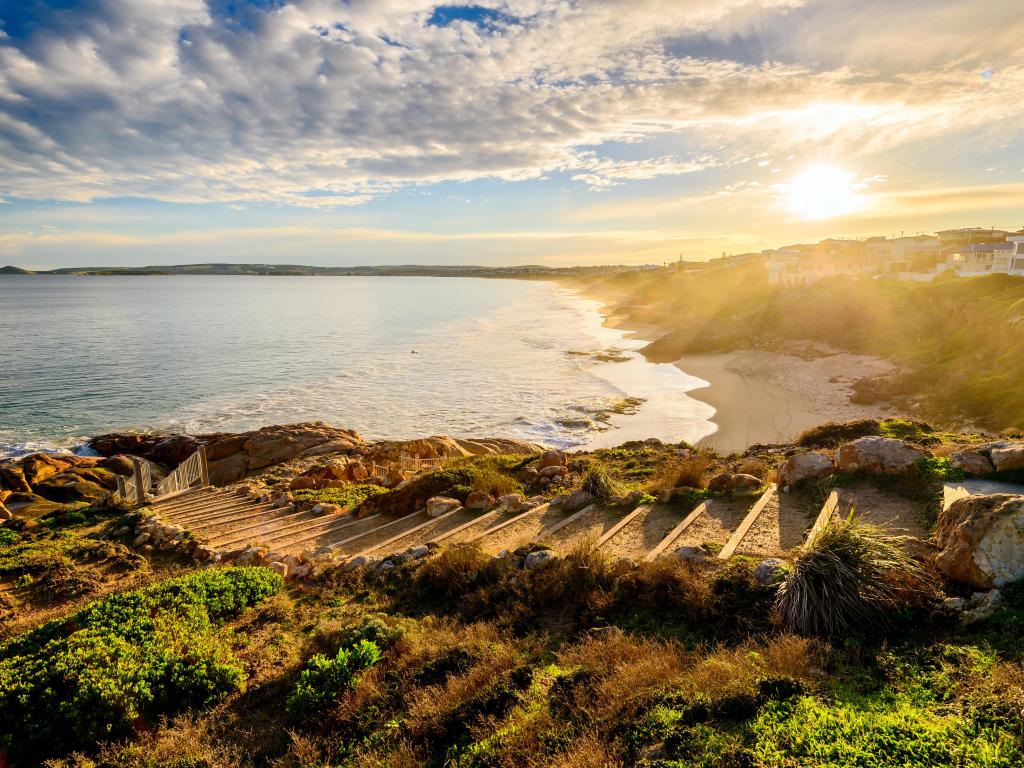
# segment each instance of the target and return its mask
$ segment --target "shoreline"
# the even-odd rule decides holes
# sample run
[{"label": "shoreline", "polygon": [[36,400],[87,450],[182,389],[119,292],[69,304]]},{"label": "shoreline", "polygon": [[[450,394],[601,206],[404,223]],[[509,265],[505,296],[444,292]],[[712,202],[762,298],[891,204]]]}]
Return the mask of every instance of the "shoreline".
[{"label": "shoreline", "polygon": [[[857,379],[885,374],[893,370],[893,365],[881,359],[849,353],[820,344],[795,342],[783,351],[744,349],[730,351],[687,354],[670,365],[701,382],[686,392],[688,397],[714,410],[706,417],[715,430],[693,442],[725,453],[742,451],[751,445],[791,442],[801,431],[830,421],[845,421],[861,418],[883,418],[902,415],[883,405],[863,405],[850,403],[851,386]],[[653,342],[667,331],[655,325],[631,324],[627,315],[615,312],[615,301],[581,288],[579,294],[600,303],[606,326],[622,332],[625,339]],[[647,360],[647,365],[662,365]]]},{"label": "shoreline", "polygon": [[831,421],[845,421],[861,418],[882,418],[900,415],[883,406],[860,405],[849,402],[849,385],[859,378],[889,370],[890,364],[874,358],[838,352],[809,360],[780,352],[757,350],[737,350],[729,352],[688,354],[674,364],[681,370],[705,381],[706,385],[692,391],[690,396],[713,407],[715,412],[711,419],[719,429],[699,443],[723,452],[741,451],[754,444],[791,442],[801,431]]}]

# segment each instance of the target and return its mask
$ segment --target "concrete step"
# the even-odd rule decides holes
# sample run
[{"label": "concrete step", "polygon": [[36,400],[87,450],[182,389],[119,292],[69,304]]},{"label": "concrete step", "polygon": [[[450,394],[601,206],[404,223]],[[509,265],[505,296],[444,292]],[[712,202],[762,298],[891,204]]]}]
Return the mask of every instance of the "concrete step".
[{"label": "concrete step", "polygon": [[434,535],[456,527],[469,520],[475,519],[480,513],[475,510],[469,510],[460,507],[435,518],[429,518],[424,522],[409,529],[399,532],[382,542],[376,544],[355,554],[355,556],[373,554],[388,555],[402,552],[411,547],[426,544]]},{"label": "concrete step", "polygon": [[231,517],[201,522],[185,527],[193,532],[207,537],[216,536],[251,525],[268,523],[294,513],[294,508],[287,507],[285,508],[248,508],[235,513]]},{"label": "concrete step", "polygon": [[254,501],[246,495],[233,493],[231,494],[219,494],[204,497],[201,501],[169,507],[156,506],[154,509],[158,514],[166,516],[194,512],[200,512],[216,506],[234,503],[240,501]]}]

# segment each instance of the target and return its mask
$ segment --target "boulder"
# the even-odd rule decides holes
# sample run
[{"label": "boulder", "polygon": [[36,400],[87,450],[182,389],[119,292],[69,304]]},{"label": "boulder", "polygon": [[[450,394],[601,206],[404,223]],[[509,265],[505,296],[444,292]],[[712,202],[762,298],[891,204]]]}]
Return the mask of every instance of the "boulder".
[{"label": "boulder", "polygon": [[151,538],[150,534],[144,532],[137,535],[133,542],[133,547],[139,547],[146,544],[150,542]]},{"label": "boulder", "polygon": [[456,499],[445,497],[431,497],[426,503],[426,512],[429,517],[435,518],[454,510],[462,506],[461,502]]},{"label": "boulder", "polygon": [[25,479],[30,485],[34,486],[48,478],[61,473],[73,467],[73,462],[58,459],[53,456],[45,454],[32,454],[21,459],[21,468]]},{"label": "boulder", "polygon": [[225,485],[235,482],[244,478],[248,471],[247,457],[243,454],[235,454],[219,460],[208,460],[208,466],[211,485]]},{"label": "boulder", "polygon": [[981,589],[989,590],[1024,578],[1024,497],[1005,494],[969,496],[956,500],[940,514],[936,526],[935,539],[940,551],[935,561],[938,569],[949,579]]},{"label": "boulder", "polygon": [[953,466],[961,470],[968,475],[986,475],[994,471],[994,467],[990,459],[984,454],[977,450],[965,450],[954,453],[949,457]]},{"label": "boulder", "polygon": [[567,455],[562,451],[555,450],[544,452],[540,457],[535,468],[540,472],[549,467],[564,467],[567,463]]},{"label": "boulder", "polygon": [[381,558],[368,555],[359,555],[346,562],[343,569],[344,571],[349,572],[353,571],[359,568],[373,568],[382,562]]},{"label": "boulder", "polygon": [[712,478],[708,484],[708,489],[713,492],[721,492],[739,490],[749,490],[760,487],[764,484],[760,479],[755,476],[747,474],[722,473]]},{"label": "boulder", "polygon": [[962,624],[969,625],[987,619],[994,615],[1003,605],[1002,593],[996,588],[985,592],[974,593],[964,604],[961,619]]},{"label": "boulder", "polygon": [[311,511],[315,514],[324,515],[337,515],[342,513],[343,509],[337,504],[322,502],[313,506]]},{"label": "boulder", "polygon": [[489,494],[483,491],[472,491],[467,498],[464,506],[469,509],[481,510],[490,508],[494,503],[493,497]]},{"label": "boulder", "polygon": [[313,477],[304,475],[294,478],[289,484],[289,490],[295,491],[300,490],[315,490],[318,486],[318,481]]},{"label": "boulder", "polygon": [[784,580],[787,570],[785,562],[778,558],[767,558],[759,563],[754,570],[754,577],[758,584],[765,587],[777,585]]},{"label": "boulder", "polygon": [[892,438],[872,436],[863,437],[841,446],[836,453],[836,467],[843,472],[893,473],[907,470],[920,459],[928,455],[925,451],[905,441]]},{"label": "boulder", "polygon": [[1024,470],[1024,443],[1013,443],[1005,446],[993,448],[990,453],[991,461],[996,471],[1001,472]]},{"label": "boulder", "polygon": [[405,482],[406,478],[404,473],[400,469],[394,468],[389,471],[383,482],[383,484],[386,488],[393,489]]},{"label": "boulder", "polygon": [[808,452],[794,455],[790,457],[779,467],[777,475],[777,484],[783,488],[791,488],[803,482],[819,479],[830,474],[835,470],[835,466],[830,456],[821,452]]},{"label": "boulder", "polygon": [[13,519],[14,515],[9,511],[2,501],[0,501],[0,520],[8,520]]},{"label": "boulder", "polygon": [[349,479],[354,482],[362,482],[370,477],[370,470],[361,462],[354,462],[349,464],[347,468]]},{"label": "boulder", "polygon": [[424,544],[421,545],[413,546],[401,553],[400,557],[403,562],[410,560],[421,559],[427,557],[430,551],[428,546]]},{"label": "boulder", "polygon": [[535,467],[527,466],[522,471],[522,479],[527,483],[534,483],[539,477],[539,471]]},{"label": "boulder", "polygon": [[568,475],[568,469],[566,466],[558,465],[552,465],[539,470],[539,474],[541,478],[550,480],[558,477],[562,477]]},{"label": "boulder", "polygon": [[674,556],[680,560],[687,562],[702,562],[709,559],[709,555],[707,551],[700,547],[688,546],[682,546],[674,551]]},{"label": "boulder", "polygon": [[0,479],[6,489],[19,493],[32,493],[32,486],[27,481],[20,465],[10,461],[10,463],[0,464]]},{"label": "boulder", "polygon": [[551,507],[567,513],[571,513],[580,510],[594,502],[594,496],[586,490],[579,490],[569,494],[557,497],[551,501]]},{"label": "boulder", "polygon": [[102,459],[98,462],[98,466],[116,474],[127,476],[132,476],[134,469],[129,456],[122,454],[117,454]]},{"label": "boulder", "polygon": [[544,549],[532,552],[527,555],[524,561],[524,568],[528,570],[532,570],[540,567],[552,561],[555,557],[555,553],[551,550]]},{"label": "boulder", "polygon": [[267,564],[267,567],[279,574],[283,578],[287,578],[289,574],[289,568],[285,563],[278,561],[272,561]]}]

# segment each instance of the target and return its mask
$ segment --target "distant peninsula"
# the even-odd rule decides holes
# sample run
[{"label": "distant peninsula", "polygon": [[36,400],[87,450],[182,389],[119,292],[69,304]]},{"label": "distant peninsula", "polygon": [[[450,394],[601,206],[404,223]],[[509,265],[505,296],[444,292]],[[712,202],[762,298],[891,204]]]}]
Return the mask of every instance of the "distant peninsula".
[{"label": "distant peninsula", "polygon": [[72,267],[43,271],[32,271],[13,266],[0,267],[0,274],[104,276],[205,275],[311,276],[404,276],[520,278],[611,274],[651,269],[655,266],[628,266],[624,265],[553,267],[538,265],[526,265],[499,267],[472,265],[396,265],[329,267],[302,265],[210,263],[196,264],[129,267]]}]

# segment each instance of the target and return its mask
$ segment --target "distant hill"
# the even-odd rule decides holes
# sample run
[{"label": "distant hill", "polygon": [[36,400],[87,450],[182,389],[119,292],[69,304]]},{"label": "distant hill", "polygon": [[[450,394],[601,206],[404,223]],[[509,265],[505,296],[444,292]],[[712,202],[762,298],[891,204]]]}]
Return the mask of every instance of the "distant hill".
[{"label": "distant hill", "polygon": [[0,267],[0,275],[30,275],[34,274],[33,272],[19,267],[11,266]]}]

